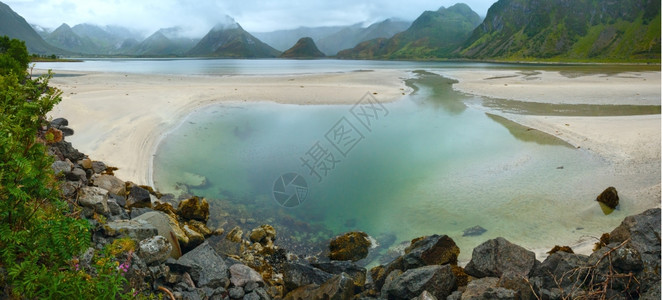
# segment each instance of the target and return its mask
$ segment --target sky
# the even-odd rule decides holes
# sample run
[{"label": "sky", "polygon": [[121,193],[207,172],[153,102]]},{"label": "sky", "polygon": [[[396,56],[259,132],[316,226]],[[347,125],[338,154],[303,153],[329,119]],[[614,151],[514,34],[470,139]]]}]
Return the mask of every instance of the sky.
[{"label": "sky", "polygon": [[[426,10],[437,10],[440,6],[450,7],[459,0],[330,0],[323,1],[316,0],[1,0],[26,19],[30,23],[53,29],[64,23],[72,26],[83,23],[102,25],[118,25],[139,30],[143,35],[148,35],[161,28],[179,26],[185,29],[187,35],[201,37],[229,15],[249,32],[265,32],[283,29],[291,29],[301,26],[315,27],[320,26],[348,25],[363,22],[367,24],[394,17],[405,20],[413,20]],[[463,0],[481,16],[485,16],[488,9],[496,0]]]}]

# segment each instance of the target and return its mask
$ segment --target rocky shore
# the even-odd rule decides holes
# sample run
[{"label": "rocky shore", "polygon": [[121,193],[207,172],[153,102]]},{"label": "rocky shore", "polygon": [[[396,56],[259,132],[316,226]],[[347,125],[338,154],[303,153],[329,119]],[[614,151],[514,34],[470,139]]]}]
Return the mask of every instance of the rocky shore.
[{"label": "rocky shore", "polygon": [[417,238],[391,262],[368,269],[356,262],[370,254],[371,241],[364,232],[348,232],[329,241],[329,252],[323,257],[302,258],[277,245],[278,234],[272,226],[264,224],[250,228],[208,228],[210,209],[206,199],[195,197],[176,199],[171,195],[164,195],[150,187],[123,181],[112,173],[117,170],[103,162],[93,160],[74,148],[64,137],[73,134],[66,119],[56,119],[51,122],[52,130],[62,133],[62,140],[49,146],[49,151],[57,158],[52,167],[59,178],[62,193],[77,213],[92,225],[94,245],[76,260],[82,270],[89,270],[93,254],[107,245],[116,245],[124,250],[116,256],[128,282],[126,289],[145,295],[163,293],[165,299],[660,299],[660,208],[625,218],[621,225],[602,236],[591,256],[574,254],[569,247],[556,247],[543,262],[538,261],[534,253],[503,238],[489,240],[473,249],[471,261],[464,267],[459,266],[457,258],[460,250],[452,239],[445,235],[434,235]]}]

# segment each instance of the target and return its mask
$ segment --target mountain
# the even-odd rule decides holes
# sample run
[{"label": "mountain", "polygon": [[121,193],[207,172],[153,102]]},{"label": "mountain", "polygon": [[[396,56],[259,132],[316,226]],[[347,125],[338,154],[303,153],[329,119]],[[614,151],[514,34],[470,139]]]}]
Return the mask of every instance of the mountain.
[{"label": "mountain", "polygon": [[304,37],[299,40],[293,47],[283,52],[280,56],[282,58],[319,58],[327,56],[319,50],[312,38],[308,37]]},{"label": "mountain", "polygon": [[27,47],[29,52],[43,55],[60,54],[66,54],[66,51],[59,49],[48,44],[25,20],[25,19],[16,13],[8,6],[0,1],[0,36],[8,36],[11,38],[19,39],[25,41]]},{"label": "mountain", "polygon": [[213,28],[189,51],[186,54],[190,56],[214,57],[233,58],[274,58],[281,54],[279,51],[264,43],[246,31],[237,23],[218,25]]},{"label": "mountain", "polygon": [[264,42],[278,50],[283,51],[287,49],[296,43],[301,37],[311,37],[314,41],[318,41],[323,38],[336,33],[346,28],[348,26],[327,26],[323,27],[301,27],[289,30],[279,30],[271,32],[253,32],[252,34]]},{"label": "mountain", "polygon": [[481,59],[490,58],[513,59],[577,59],[582,60],[591,59],[624,61],[654,59],[660,60],[660,0],[630,0],[608,1],[580,0],[571,1],[559,0],[500,0],[490,8],[483,23],[473,31],[464,48],[460,53],[467,58]]},{"label": "mountain", "polygon": [[87,39],[94,44],[98,51],[97,53],[92,53],[95,54],[108,55],[120,53],[120,49],[124,41],[131,38],[136,39],[142,39],[142,36],[128,29],[117,26],[107,26],[103,27],[91,24],[79,24],[73,27],[72,26],[72,31],[81,38]]},{"label": "mountain", "polygon": [[185,38],[178,38],[175,33],[178,30],[169,28],[167,29],[162,29],[156,32],[142,42],[136,45],[126,52],[133,55],[146,56],[177,56],[182,55],[195,46],[198,40]]},{"label": "mountain", "polygon": [[30,24],[30,25],[37,34],[43,38],[46,38],[52,31],[52,29],[46,28],[36,24]]},{"label": "mountain", "polygon": [[427,11],[417,18],[407,30],[397,34],[389,39],[376,39],[364,42],[351,49],[340,51],[337,56],[341,58],[384,59],[425,59],[447,57],[460,48],[473,31],[481,22],[481,17],[465,4],[459,3],[448,8],[442,7],[436,11]]},{"label": "mountain", "polygon": [[101,52],[98,46],[87,37],[81,37],[76,34],[68,24],[63,24],[52,32],[46,37],[46,41],[52,45],[75,53],[90,54],[96,54]]},{"label": "mountain", "polygon": [[364,27],[359,24],[349,26],[333,34],[320,38],[317,42],[321,50],[330,55],[335,55],[341,50],[351,48],[361,42],[378,38],[389,38],[400,32],[406,30],[411,24],[411,22],[391,19],[388,19],[381,22],[375,23],[367,27]]}]

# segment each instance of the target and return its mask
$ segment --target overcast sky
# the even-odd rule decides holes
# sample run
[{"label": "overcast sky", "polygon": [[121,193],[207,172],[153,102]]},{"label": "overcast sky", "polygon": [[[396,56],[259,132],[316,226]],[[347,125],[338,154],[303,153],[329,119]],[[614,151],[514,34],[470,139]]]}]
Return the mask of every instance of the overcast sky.
[{"label": "overcast sky", "polygon": [[[72,26],[82,23],[90,23],[100,25],[119,25],[137,29],[147,35],[161,28],[180,26],[186,27],[190,33],[202,36],[226,15],[233,17],[243,28],[250,32],[271,31],[281,29],[291,29],[301,26],[347,25],[362,22],[370,23],[392,17],[408,20],[413,20],[426,10],[437,10],[440,6],[450,7],[459,1],[455,0],[383,0],[379,1],[363,0],[173,0],[1,0],[31,23],[53,29],[64,22]],[[488,9],[496,0],[464,0],[478,15],[485,16]]]}]

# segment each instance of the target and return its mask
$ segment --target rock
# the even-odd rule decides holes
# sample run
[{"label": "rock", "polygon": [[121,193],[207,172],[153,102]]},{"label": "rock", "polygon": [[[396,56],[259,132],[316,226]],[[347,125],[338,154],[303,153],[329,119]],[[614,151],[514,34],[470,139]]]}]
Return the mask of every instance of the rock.
[{"label": "rock", "polygon": [[609,187],[603,191],[595,200],[604,204],[608,207],[612,209],[614,209],[618,206],[619,202],[619,197],[617,191],[614,187]]},{"label": "rock", "polygon": [[293,290],[299,287],[305,286],[313,283],[318,285],[323,283],[330,279],[332,275],[309,265],[298,263],[289,262],[284,264],[282,270],[284,283],[287,290]]},{"label": "rock", "polygon": [[184,252],[188,251],[196,247],[201,244],[205,241],[205,237],[200,233],[193,229],[188,225],[187,224],[181,227],[182,230],[185,234],[188,239],[188,243],[183,244],[182,247]]},{"label": "rock", "polygon": [[265,245],[271,242],[275,241],[276,234],[276,230],[270,225],[265,224],[252,230],[250,234],[250,241],[256,243],[260,243]]},{"label": "rock", "polygon": [[110,216],[110,210],[108,204],[108,191],[104,189],[96,187],[82,187],[78,193],[78,200],[81,206],[86,207],[92,208],[96,212],[103,215]]},{"label": "rock", "polygon": [[332,260],[346,260],[357,261],[364,258],[368,255],[369,249],[371,246],[371,242],[365,232],[349,232],[332,239],[329,245],[330,252],[328,257]]},{"label": "rock", "polygon": [[453,293],[446,298],[446,300],[461,300],[462,294],[462,292],[460,291],[454,291]]},{"label": "rock", "polygon": [[151,207],[151,199],[149,191],[140,187],[136,185],[132,185],[130,189],[127,199],[127,203],[126,204],[127,208],[138,208]]},{"label": "rock", "polygon": [[511,243],[503,238],[499,237],[485,242],[474,249],[471,260],[465,268],[466,273],[477,278],[488,277],[499,277],[507,273],[521,276],[528,277],[536,262],[535,255],[533,252],[527,250],[520,246]]},{"label": "rock", "polygon": [[366,280],[366,269],[348,261],[329,261],[331,262],[313,263],[312,266],[317,268],[325,272],[336,275],[344,273],[352,279],[356,287],[364,287]]},{"label": "rock", "polygon": [[63,161],[55,161],[51,166],[51,167],[56,175],[60,174],[64,174],[68,173],[72,171],[74,164],[67,160]]},{"label": "rock", "polygon": [[584,255],[580,255],[563,252],[556,252],[547,257],[540,265],[536,266],[531,275],[532,279],[531,281],[535,283],[536,288],[543,289],[559,288],[559,286],[565,290],[571,290],[572,285],[576,283],[578,279],[583,276],[582,272],[570,272],[574,270],[586,265],[588,257]]},{"label": "rock", "polygon": [[81,153],[76,149],[72,146],[70,142],[60,141],[60,142],[53,144],[53,150],[55,155],[62,160],[68,159],[73,162],[75,162],[85,158],[85,155]]},{"label": "rock", "polygon": [[226,236],[226,239],[232,242],[236,243],[240,243],[242,240],[243,231],[241,230],[239,226],[235,226],[234,228],[230,230]]},{"label": "rock", "polygon": [[233,287],[228,290],[230,298],[237,299],[243,299],[244,295],[244,292],[242,288],[240,287]]},{"label": "rock", "polygon": [[66,175],[66,179],[72,181],[80,181],[84,183],[85,185],[87,182],[87,174],[83,169],[79,168],[73,168],[71,172],[64,175]]},{"label": "rock", "polygon": [[189,226],[189,227],[205,237],[212,235],[213,231],[206,226],[205,223],[203,223],[199,221],[193,220],[191,220],[185,223]]},{"label": "rock", "polygon": [[120,215],[124,215],[127,217],[124,219],[129,219],[128,216],[122,207],[120,207],[114,199],[110,199],[110,197],[107,201],[107,202],[109,209],[111,215],[116,216]]},{"label": "rock", "polygon": [[214,250],[209,244],[205,242],[191,251],[182,256],[175,262],[169,261],[165,263],[174,271],[179,272],[188,272],[195,283],[197,287],[208,287],[214,289],[220,287],[225,287],[229,283],[227,266],[224,261]]},{"label": "rock", "polygon": [[139,242],[139,258],[140,256],[147,265],[155,263],[158,264],[165,262],[170,255],[173,247],[167,239],[160,235],[158,235],[151,238],[143,240]]},{"label": "rock", "polygon": [[334,276],[332,278],[320,285],[314,284],[304,286],[294,290],[286,295],[285,299],[299,300],[316,299],[323,300],[321,299],[338,300],[352,299],[354,292],[354,287],[353,282],[347,274],[342,273]]},{"label": "rock", "polygon": [[418,297],[414,298],[414,300],[438,300],[436,297],[427,291],[423,291]]},{"label": "rock", "polygon": [[644,272],[651,273],[657,273],[659,277],[661,251],[660,234],[661,221],[660,223],[660,207],[654,209],[650,209],[640,214],[626,217],[619,226],[610,233],[610,243],[621,243],[629,239],[628,246],[634,249],[640,254],[644,267]]},{"label": "rock", "polygon": [[109,237],[121,238],[122,237],[128,237],[136,241],[139,241],[150,238],[157,235],[158,233],[157,229],[153,226],[145,221],[139,220],[119,220],[110,222],[102,226],[102,230],[104,234]]},{"label": "rock", "polygon": [[99,174],[105,171],[107,167],[104,162],[98,161],[93,161],[92,164],[92,170],[93,170],[95,174]]},{"label": "rock", "polygon": [[51,126],[53,127],[68,126],[69,124],[68,120],[64,118],[55,118],[57,119],[53,119],[50,123]]},{"label": "rock", "polygon": [[60,192],[61,190],[63,196],[68,199],[75,199],[78,191],[79,190],[81,186],[80,182],[74,181],[76,182],[68,181],[64,181],[60,183]]},{"label": "rock", "polygon": [[91,169],[92,167],[92,160],[88,158],[84,158],[78,163],[85,169]]},{"label": "rock", "polygon": [[511,300],[519,299],[515,291],[499,287],[498,286],[499,278],[491,277],[482,278],[473,280],[467,285],[466,290],[462,294],[461,300],[471,300],[494,299],[513,299]]},{"label": "rock", "polygon": [[130,212],[130,215],[131,219],[135,219],[144,214],[149,212],[153,212],[154,210],[150,208],[132,208]]},{"label": "rock", "polygon": [[230,275],[230,280],[233,285],[237,287],[244,287],[247,283],[251,282],[256,283],[260,283],[264,284],[262,276],[256,271],[245,265],[241,264],[235,264],[229,267]]},{"label": "rock", "polygon": [[465,229],[462,236],[479,236],[486,232],[487,230],[484,228],[480,226],[476,225],[476,226],[469,228]]},{"label": "rock", "polygon": [[435,297],[439,299],[445,299],[457,288],[455,275],[453,273],[450,265],[431,265],[409,270],[405,272],[388,285],[384,286],[384,291],[388,299],[411,299],[420,295],[423,291],[427,291]]},{"label": "rock", "polygon": [[64,137],[66,137],[74,135],[74,130],[70,128],[65,126],[62,126],[58,128],[62,133]]},{"label": "rock", "polygon": [[158,234],[166,238],[172,246],[170,257],[177,259],[182,255],[182,251],[180,243],[180,239],[184,241],[184,243],[188,243],[188,239],[185,234],[180,228],[176,221],[164,213],[155,211],[151,211],[143,214],[138,217],[134,218],[134,220],[141,220],[150,224],[156,228],[158,232]]},{"label": "rock", "polygon": [[445,235],[441,236],[437,235],[433,235],[412,240],[412,244],[407,248],[405,250],[405,254],[403,257],[403,271],[424,266],[431,265],[457,264],[457,258],[460,252],[460,250],[451,238]]},{"label": "rock", "polygon": [[200,199],[197,197],[191,197],[193,198],[183,200],[178,204],[177,214],[186,219],[192,219],[201,221],[206,222],[209,217],[209,205],[206,199]]},{"label": "rock", "polygon": [[93,185],[107,190],[112,193],[118,195],[126,195],[126,187],[125,182],[112,175],[102,175],[96,174],[91,177],[91,181]]}]

